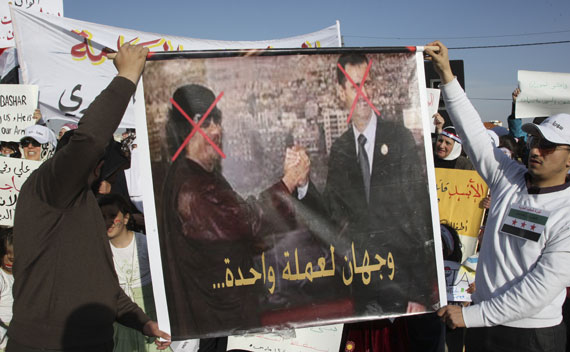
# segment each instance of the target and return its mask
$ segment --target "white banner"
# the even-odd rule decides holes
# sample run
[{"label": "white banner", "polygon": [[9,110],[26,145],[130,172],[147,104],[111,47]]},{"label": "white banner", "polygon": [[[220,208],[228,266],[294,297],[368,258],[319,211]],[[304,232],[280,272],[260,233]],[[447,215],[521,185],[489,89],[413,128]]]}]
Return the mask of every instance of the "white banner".
[{"label": "white banner", "polygon": [[0,0],[0,48],[15,47],[14,36],[14,32],[10,13],[9,2],[13,6],[17,8],[38,13],[50,14],[58,16],[63,16],[63,0],[42,0],[40,5],[40,0]]},{"label": "white banner", "polygon": [[518,75],[519,87],[521,91],[516,101],[516,118],[531,118],[544,116],[548,116],[559,113],[570,113],[570,73],[564,73],[543,72],[519,70]]},{"label": "white banner", "polygon": [[[116,69],[104,50],[106,48],[117,50],[123,43],[128,42],[145,45],[153,52],[184,50],[200,50],[258,48],[269,48],[332,47],[341,46],[339,23],[319,31],[303,35],[283,39],[260,41],[229,41],[207,40],[163,35],[107,26],[60,17],[27,12],[16,8],[12,8],[13,23],[17,34],[16,41],[24,83],[38,85],[40,90],[40,107],[44,119],[49,120],[55,118],[76,121],[91,102],[108,84],[116,74]],[[120,127],[135,127],[133,108],[131,103]],[[134,103],[144,105],[144,101]]]},{"label": "white banner", "polygon": [[0,160],[0,225],[7,226],[13,226],[14,216],[14,212],[19,193],[22,186],[32,172],[38,168],[42,162],[15,158],[2,157]]},{"label": "white banner", "polygon": [[1,84],[0,87],[0,141],[18,141],[24,136],[25,128],[36,123],[33,117],[34,111],[37,107],[38,101],[38,87],[34,85]]},{"label": "white banner", "polygon": [[332,325],[308,328],[297,329],[293,329],[294,333],[293,336],[283,336],[283,334],[259,334],[248,336],[228,336],[227,351],[235,349],[249,351],[282,352],[334,352],[339,351],[343,328],[343,324]]}]

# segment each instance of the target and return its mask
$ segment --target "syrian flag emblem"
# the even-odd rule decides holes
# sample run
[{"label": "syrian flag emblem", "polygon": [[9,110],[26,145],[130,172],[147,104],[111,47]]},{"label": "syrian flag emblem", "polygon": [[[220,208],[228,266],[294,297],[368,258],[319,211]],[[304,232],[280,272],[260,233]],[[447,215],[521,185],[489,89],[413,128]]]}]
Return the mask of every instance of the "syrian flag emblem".
[{"label": "syrian flag emblem", "polygon": [[501,227],[501,232],[536,242],[538,241],[545,227],[545,225],[548,219],[549,212],[542,210],[520,205],[515,206],[510,208],[508,213]]}]

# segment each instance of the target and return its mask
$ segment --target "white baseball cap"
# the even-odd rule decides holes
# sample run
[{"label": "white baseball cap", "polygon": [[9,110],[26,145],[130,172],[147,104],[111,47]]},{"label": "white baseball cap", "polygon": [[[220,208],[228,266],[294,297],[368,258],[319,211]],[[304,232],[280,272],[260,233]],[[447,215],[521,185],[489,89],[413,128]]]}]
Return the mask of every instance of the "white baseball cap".
[{"label": "white baseball cap", "polygon": [[34,139],[41,144],[49,143],[56,147],[57,139],[55,135],[52,130],[47,127],[40,125],[33,125],[25,128],[25,135],[22,139],[27,138],[25,137],[30,137]]},{"label": "white baseball cap", "polygon": [[527,123],[522,126],[523,131],[535,135],[539,135],[550,142],[558,144],[563,144],[570,145],[570,115],[565,113],[561,113],[550,116],[539,125],[532,123]]}]

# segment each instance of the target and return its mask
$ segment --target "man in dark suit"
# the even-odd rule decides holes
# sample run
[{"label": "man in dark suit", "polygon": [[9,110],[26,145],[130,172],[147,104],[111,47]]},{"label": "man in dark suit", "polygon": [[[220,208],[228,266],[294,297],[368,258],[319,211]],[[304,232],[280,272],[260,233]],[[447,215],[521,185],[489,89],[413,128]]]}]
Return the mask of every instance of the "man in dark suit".
[{"label": "man in dark suit", "polygon": [[[355,274],[350,284],[357,314],[365,316],[376,315],[391,315],[424,310],[438,300],[431,294],[436,288],[436,270],[428,187],[425,172],[425,161],[410,132],[403,124],[401,116],[389,119],[385,116],[378,116],[378,109],[373,106],[374,84],[369,72],[369,60],[362,54],[349,53],[339,56],[337,72],[339,96],[350,115],[351,127],[332,144],[329,158],[327,180],[323,194],[319,195],[310,183],[307,196],[301,187],[298,192],[304,203],[323,213],[335,229],[337,238],[335,245],[338,253],[352,261],[353,243],[356,265],[363,266],[366,250],[369,254],[370,264],[376,264],[375,254],[387,259],[391,254],[393,265],[389,262],[378,272],[372,272],[370,281],[366,284],[365,277]],[[348,275],[348,263],[344,272]]]}]

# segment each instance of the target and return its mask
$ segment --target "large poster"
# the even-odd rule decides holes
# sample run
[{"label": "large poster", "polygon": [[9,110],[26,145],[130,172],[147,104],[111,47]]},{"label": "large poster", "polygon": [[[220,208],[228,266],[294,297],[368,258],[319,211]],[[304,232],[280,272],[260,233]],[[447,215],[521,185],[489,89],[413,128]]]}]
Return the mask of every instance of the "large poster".
[{"label": "large poster", "polygon": [[169,328],[174,339],[227,335],[285,327],[300,327],[404,315],[432,311],[445,302],[445,289],[441,253],[435,187],[428,186],[435,176],[425,165],[432,163],[422,55],[405,48],[351,51],[339,49],[303,50],[275,50],[240,53],[185,53],[173,55],[176,59],[147,62],[143,79],[147,125],[137,129],[148,133],[148,140],[142,137],[140,147],[149,146],[152,175],[144,178],[153,192],[144,195],[153,279],[161,329]]},{"label": "large poster", "polygon": [[[151,52],[167,52],[181,50],[205,50],[251,48],[288,48],[340,46],[340,28],[338,24],[310,33],[285,38],[260,41],[230,41],[210,40],[151,33],[91,23],[72,19],[29,12],[16,8],[12,8],[12,19],[15,30],[19,61],[24,83],[38,85],[40,90],[40,108],[45,121],[54,118],[76,122],[97,95],[101,92],[116,73],[116,69],[107,56],[109,49],[115,51],[126,42],[147,46]],[[135,124],[134,106],[138,104],[144,106],[143,99],[130,103],[120,127],[133,128]]]}]

